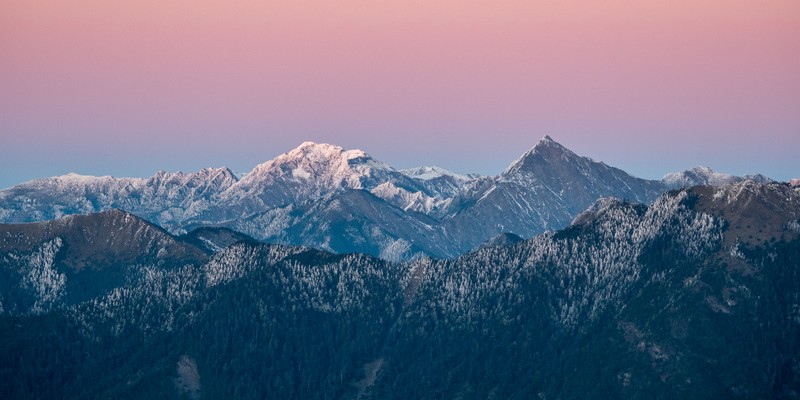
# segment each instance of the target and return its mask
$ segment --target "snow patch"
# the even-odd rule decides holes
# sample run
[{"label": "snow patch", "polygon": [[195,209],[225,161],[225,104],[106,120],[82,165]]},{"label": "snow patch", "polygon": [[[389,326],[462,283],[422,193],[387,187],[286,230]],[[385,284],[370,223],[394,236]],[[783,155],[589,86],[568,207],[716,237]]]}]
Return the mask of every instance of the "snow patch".
[{"label": "snow patch", "polygon": [[292,170],[292,176],[295,178],[299,179],[308,180],[311,176],[311,174],[307,171],[301,167],[298,167]]},{"label": "snow patch", "polygon": [[398,239],[393,241],[384,247],[380,254],[380,258],[392,262],[400,262],[409,258],[411,254],[411,244],[407,241],[402,239]]},{"label": "snow patch", "polygon": [[37,251],[30,255],[25,257],[24,270],[20,271],[25,275],[22,282],[23,287],[32,290],[36,297],[34,304],[31,309],[32,314],[43,314],[50,311],[57,303],[60,298],[64,295],[66,282],[66,275],[55,270],[55,255],[62,246],[62,240],[58,237],[41,246]]}]

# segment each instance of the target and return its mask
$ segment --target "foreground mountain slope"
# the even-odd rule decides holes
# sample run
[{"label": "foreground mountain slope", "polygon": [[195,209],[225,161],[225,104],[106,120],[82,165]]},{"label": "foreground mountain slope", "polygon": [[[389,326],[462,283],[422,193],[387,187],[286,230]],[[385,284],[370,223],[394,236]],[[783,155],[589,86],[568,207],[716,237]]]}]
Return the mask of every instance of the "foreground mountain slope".
[{"label": "foreground mountain slope", "polygon": [[[489,398],[797,398],[800,386],[795,372],[800,365],[800,321],[796,313],[800,278],[800,233],[796,227],[800,194],[784,185],[745,184],[757,195],[734,196],[727,212],[703,213],[706,202],[719,202],[730,193],[741,193],[738,187],[682,191],[662,197],[648,208],[610,200],[603,201],[581,216],[571,228],[508,247],[482,249],[453,261],[418,263],[420,282],[414,302],[398,323],[405,328],[387,361],[374,388],[373,398]],[[728,244],[728,236],[738,234],[734,221],[753,212],[762,215],[759,229],[783,232],[776,241]],[[753,197],[772,199],[764,204],[752,201]]]},{"label": "foreground mountain slope", "polygon": [[53,221],[24,224],[0,224],[0,276],[5,293],[0,293],[0,308],[12,313],[44,313],[64,305],[74,304],[105,293],[124,283],[139,265],[150,264],[166,268],[172,268],[186,264],[200,264],[208,258],[202,249],[177,239],[162,229],[124,211],[112,210],[96,214],[71,216]]},{"label": "foreground mountain slope", "polygon": [[[88,302],[56,309],[47,314],[4,313],[0,319],[4,341],[0,345],[0,394],[5,398],[45,397],[50,398],[261,398],[268,396],[311,398],[327,393],[329,398],[355,392],[348,379],[359,374],[362,364],[380,348],[401,302],[400,268],[363,255],[340,256],[307,249],[239,242],[216,253],[202,266],[168,270],[156,265],[145,265],[125,284]],[[41,357],[58,357],[59,363],[49,363]],[[60,332],[57,338],[45,332]]]},{"label": "foreground mountain slope", "polygon": [[138,266],[139,273],[110,292],[77,304],[57,303],[46,312],[0,312],[0,395],[4,398],[266,398],[549,398],[572,399],[770,398],[789,399],[800,397],[800,319],[797,312],[800,295],[800,192],[786,185],[745,183],[718,188],[697,188],[666,193],[649,206],[605,198],[581,214],[569,228],[524,241],[486,247],[452,260],[419,259],[409,263],[390,263],[364,255],[336,255],[304,248],[239,242],[217,252],[205,262],[177,268],[156,264]]}]

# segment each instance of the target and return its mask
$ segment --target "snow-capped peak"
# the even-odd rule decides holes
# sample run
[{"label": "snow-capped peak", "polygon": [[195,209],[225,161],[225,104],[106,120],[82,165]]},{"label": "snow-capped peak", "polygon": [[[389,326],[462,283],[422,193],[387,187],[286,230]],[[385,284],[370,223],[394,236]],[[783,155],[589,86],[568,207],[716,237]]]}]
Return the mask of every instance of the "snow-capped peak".
[{"label": "snow-capped peak", "polygon": [[400,172],[409,177],[425,181],[435,179],[444,176],[448,176],[454,178],[459,181],[469,181],[479,176],[475,174],[459,174],[437,166],[422,166],[419,167],[401,170]]},{"label": "snow-capped peak", "polygon": [[359,149],[346,150],[339,146],[326,143],[318,143],[307,141],[296,148],[286,153],[279,156],[273,160],[262,165],[272,163],[295,162],[302,160],[312,163],[336,163],[347,162],[351,160],[362,160],[366,163],[371,163],[376,167],[391,169],[388,165],[377,161],[364,151]]},{"label": "snow-capped peak", "polygon": [[374,170],[393,170],[390,166],[374,159],[362,150],[346,150],[339,146],[325,143],[318,143],[307,141],[296,148],[258,166],[242,180],[256,180],[263,179],[266,174],[274,177],[281,176],[290,176],[296,179],[305,180],[313,179],[332,180],[348,179],[356,175],[365,175],[370,176]]},{"label": "snow-capped peak", "polygon": [[369,189],[382,182],[391,180],[390,175],[401,175],[387,164],[376,160],[362,150],[346,150],[339,146],[331,144],[306,141],[294,149],[257,166],[228,190],[225,197],[235,201],[256,197],[258,206],[283,204],[317,198],[342,188],[361,189]]},{"label": "snow-capped peak", "polygon": [[310,141],[305,141],[299,145],[299,146],[285,154],[296,156],[297,155],[302,154],[306,155],[311,154],[338,154],[344,152],[344,149],[341,147],[336,145],[325,143],[318,143]]},{"label": "snow-capped peak", "polygon": [[294,149],[278,157],[284,159],[308,158],[312,159],[331,158],[341,158],[348,160],[360,158],[371,158],[367,153],[359,149],[346,150],[340,146],[326,143],[318,143],[311,141],[305,141]]}]

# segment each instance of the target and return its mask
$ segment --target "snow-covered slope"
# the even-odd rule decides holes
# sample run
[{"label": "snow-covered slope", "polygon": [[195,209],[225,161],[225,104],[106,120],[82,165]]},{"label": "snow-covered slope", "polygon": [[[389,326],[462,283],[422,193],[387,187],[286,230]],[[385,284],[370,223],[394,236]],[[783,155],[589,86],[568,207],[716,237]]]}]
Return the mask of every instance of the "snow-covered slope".
[{"label": "snow-covered slope", "polygon": [[116,178],[108,176],[95,177],[72,174],[34,180],[0,191],[0,222],[29,222],[55,219],[66,215],[92,213],[116,208],[130,211],[162,226],[172,229],[179,227],[185,221],[200,215],[220,200],[220,195],[238,180],[228,168],[208,168],[194,173],[171,172],[159,172],[149,178]]},{"label": "snow-covered slope", "polygon": [[465,188],[477,179],[481,177],[479,174],[460,174],[435,166],[423,166],[415,168],[403,170],[399,171],[410,177],[421,181],[422,185],[427,189],[427,192],[438,198],[449,198],[454,196]]},{"label": "snow-covered slope", "polygon": [[216,210],[228,218],[241,218],[272,208],[321,198],[344,189],[358,189],[371,190],[387,182],[411,194],[426,190],[420,183],[396,170],[389,165],[375,159],[362,150],[346,150],[336,145],[305,142],[298,147],[256,167],[239,181],[226,190]]},{"label": "snow-covered slope", "polygon": [[420,191],[412,192],[396,185],[391,182],[386,182],[370,190],[372,194],[404,210],[419,212],[426,214],[435,215],[450,202],[450,198],[445,196],[432,196]]}]

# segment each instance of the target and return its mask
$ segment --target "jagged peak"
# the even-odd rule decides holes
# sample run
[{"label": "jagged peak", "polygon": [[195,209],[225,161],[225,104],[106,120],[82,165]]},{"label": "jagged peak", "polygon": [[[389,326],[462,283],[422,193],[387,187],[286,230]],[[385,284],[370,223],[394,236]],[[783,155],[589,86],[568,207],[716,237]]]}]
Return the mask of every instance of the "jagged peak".
[{"label": "jagged peak", "polygon": [[538,143],[538,145],[556,144],[559,144],[553,140],[549,135],[544,135],[546,136],[542,137]]},{"label": "jagged peak", "polygon": [[533,154],[544,152],[554,152],[557,154],[574,154],[573,152],[564,146],[560,143],[551,138],[549,135],[545,135],[528,153]]},{"label": "jagged peak", "polygon": [[524,169],[525,164],[534,159],[539,158],[543,158],[554,161],[560,158],[569,158],[578,157],[575,153],[554,140],[549,135],[545,135],[538,143],[516,160],[510,164],[504,173],[505,174],[518,171]]}]

